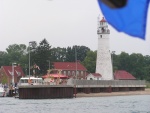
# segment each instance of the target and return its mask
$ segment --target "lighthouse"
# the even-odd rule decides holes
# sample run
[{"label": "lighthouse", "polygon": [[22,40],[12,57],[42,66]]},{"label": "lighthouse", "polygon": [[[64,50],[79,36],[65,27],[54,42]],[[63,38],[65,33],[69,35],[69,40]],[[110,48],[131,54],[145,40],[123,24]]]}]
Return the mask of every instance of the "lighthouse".
[{"label": "lighthouse", "polygon": [[113,74],[112,67],[111,54],[109,48],[109,39],[110,29],[109,31],[107,22],[104,17],[100,20],[98,16],[98,25],[97,29],[98,39],[98,47],[97,54],[96,69],[96,73],[98,73],[102,75],[102,79],[105,80],[112,80],[114,79]]}]

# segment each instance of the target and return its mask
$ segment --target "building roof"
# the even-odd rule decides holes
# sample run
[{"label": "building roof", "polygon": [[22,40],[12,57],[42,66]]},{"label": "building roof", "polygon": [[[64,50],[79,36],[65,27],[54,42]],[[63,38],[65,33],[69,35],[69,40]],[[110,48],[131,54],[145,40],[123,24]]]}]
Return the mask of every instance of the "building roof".
[{"label": "building roof", "polygon": [[[14,69],[14,76],[25,76],[25,75],[21,67],[19,66],[15,66]],[[2,68],[7,76],[12,76],[12,72],[13,74],[12,70],[12,66],[2,66]]]},{"label": "building roof", "polygon": [[119,80],[135,80],[136,78],[131,74],[124,70],[118,70],[116,71],[115,71],[114,75],[114,79]]},{"label": "building roof", "polygon": [[77,67],[77,70],[87,71],[87,69],[79,62],[75,63],[77,62],[55,62],[53,63],[54,65],[54,69],[68,70],[76,70]]},{"label": "building roof", "polygon": [[101,21],[99,22],[107,22],[104,17],[103,17]]},{"label": "building roof", "polygon": [[61,79],[66,78],[68,78],[68,76],[60,74],[50,74],[48,75],[48,74],[41,77],[43,78],[51,78],[49,77],[59,78],[60,76]]},{"label": "building roof", "polygon": [[95,77],[102,77],[102,75],[98,73],[90,73]]}]

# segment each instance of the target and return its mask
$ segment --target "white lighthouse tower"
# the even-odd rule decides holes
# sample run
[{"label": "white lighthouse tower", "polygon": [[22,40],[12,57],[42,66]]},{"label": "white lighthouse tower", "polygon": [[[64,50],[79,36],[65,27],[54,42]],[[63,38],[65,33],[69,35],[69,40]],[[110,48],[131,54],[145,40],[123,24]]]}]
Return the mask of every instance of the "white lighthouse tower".
[{"label": "white lighthouse tower", "polygon": [[99,20],[99,16],[98,18],[98,25],[97,29],[98,39],[98,47],[97,54],[96,69],[96,73],[98,73],[102,75],[102,79],[105,80],[112,80],[114,79],[113,74],[112,67],[111,54],[109,48],[109,36],[110,32],[108,28],[107,22],[104,18],[103,16],[102,20]]}]

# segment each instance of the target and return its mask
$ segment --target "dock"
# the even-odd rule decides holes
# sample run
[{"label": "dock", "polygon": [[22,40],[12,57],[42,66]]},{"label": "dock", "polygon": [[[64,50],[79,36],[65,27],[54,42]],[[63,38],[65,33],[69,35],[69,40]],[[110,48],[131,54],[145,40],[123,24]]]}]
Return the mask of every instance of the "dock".
[{"label": "dock", "polygon": [[144,91],[146,86],[145,84],[145,80],[96,80],[98,81],[90,80],[74,80],[70,81],[70,84],[76,84],[76,92],[79,93],[87,93],[85,94],[94,93],[101,93],[105,92],[109,93],[114,92],[119,92],[134,91]]},{"label": "dock", "polygon": [[25,86],[19,86],[19,99],[47,99],[62,98],[73,98],[74,94],[73,93],[73,89],[74,89],[72,85],[27,85]]},{"label": "dock", "polygon": [[67,84],[63,85],[59,84],[60,85],[29,85],[19,86],[19,99],[47,99],[64,98],[71,98],[76,97],[76,94],[81,93],[89,94],[92,93],[104,93],[119,92],[136,91],[144,91],[146,86],[144,80],[96,80],[68,80]]}]

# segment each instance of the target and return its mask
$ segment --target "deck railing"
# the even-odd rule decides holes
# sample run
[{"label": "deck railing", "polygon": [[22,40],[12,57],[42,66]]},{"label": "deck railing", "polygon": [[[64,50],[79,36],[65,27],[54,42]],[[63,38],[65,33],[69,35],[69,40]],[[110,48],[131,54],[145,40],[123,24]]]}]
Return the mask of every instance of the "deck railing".
[{"label": "deck railing", "polygon": [[145,80],[75,80],[71,79],[73,80],[68,80],[68,83],[66,84],[71,85],[76,85],[76,87],[146,87],[146,85]]}]

